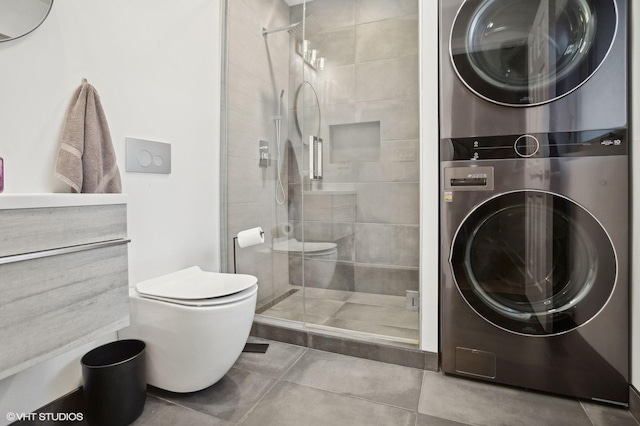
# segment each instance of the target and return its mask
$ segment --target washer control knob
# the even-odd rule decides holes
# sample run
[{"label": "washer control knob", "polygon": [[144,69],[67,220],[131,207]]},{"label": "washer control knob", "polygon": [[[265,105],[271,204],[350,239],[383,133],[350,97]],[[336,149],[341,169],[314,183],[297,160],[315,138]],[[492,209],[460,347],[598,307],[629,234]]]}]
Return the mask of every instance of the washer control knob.
[{"label": "washer control knob", "polygon": [[517,154],[521,157],[527,158],[535,155],[539,150],[540,144],[537,138],[531,135],[526,134],[517,138],[514,144],[514,149]]}]

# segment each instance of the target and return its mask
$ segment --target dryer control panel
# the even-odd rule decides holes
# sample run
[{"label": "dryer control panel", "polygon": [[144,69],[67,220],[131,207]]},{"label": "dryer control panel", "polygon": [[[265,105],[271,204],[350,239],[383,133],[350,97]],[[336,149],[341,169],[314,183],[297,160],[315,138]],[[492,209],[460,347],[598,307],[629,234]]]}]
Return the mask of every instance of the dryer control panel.
[{"label": "dryer control panel", "polygon": [[628,155],[627,129],[611,129],[591,131],[546,133],[481,137],[452,138],[442,140],[442,161],[466,160],[504,159],[596,156]]},{"label": "dryer control panel", "polygon": [[448,167],[444,169],[444,191],[465,190],[494,190],[494,167]]}]

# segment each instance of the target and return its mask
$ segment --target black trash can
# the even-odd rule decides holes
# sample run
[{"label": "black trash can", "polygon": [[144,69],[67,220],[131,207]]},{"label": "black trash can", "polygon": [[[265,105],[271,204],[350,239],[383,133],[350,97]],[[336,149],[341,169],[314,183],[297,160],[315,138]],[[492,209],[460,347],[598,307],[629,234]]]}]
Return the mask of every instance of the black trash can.
[{"label": "black trash can", "polygon": [[146,376],[145,345],[143,341],[130,339],[115,341],[96,348],[85,354],[81,359],[86,420],[91,426],[124,426],[130,424],[139,417],[143,410],[146,398]]}]

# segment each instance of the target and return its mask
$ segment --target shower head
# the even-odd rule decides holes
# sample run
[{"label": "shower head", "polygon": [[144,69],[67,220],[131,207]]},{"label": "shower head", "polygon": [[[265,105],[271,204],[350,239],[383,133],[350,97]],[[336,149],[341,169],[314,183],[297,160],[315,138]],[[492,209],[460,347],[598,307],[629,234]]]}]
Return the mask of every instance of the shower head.
[{"label": "shower head", "polygon": [[299,22],[271,30],[267,30],[266,28],[263,28],[262,34],[265,39],[266,39],[268,34],[275,33],[283,31],[291,31],[302,23],[303,22]]},{"label": "shower head", "polygon": [[321,26],[316,19],[314,15],[309,15],[305,17],[304,33],[303,37],[303,27],[302,22],[298,23],[299,25],[291,29],[291,31],[295,36],[298,41],[307,40],[314,38],[317,34],[322,32],[323,30]]},{"label": "shower head", "polygon": [[282,27],[271,30],[267,30],[266,28],[263,28],[262,35],[266,39],[268,34],[286,31],[294,34],[297,40],[309,39],[322,31],[322,27],[318,23],[313,15],[308,15],[304,20],[304,38],[303,35],[303,22],[301,21]]}]

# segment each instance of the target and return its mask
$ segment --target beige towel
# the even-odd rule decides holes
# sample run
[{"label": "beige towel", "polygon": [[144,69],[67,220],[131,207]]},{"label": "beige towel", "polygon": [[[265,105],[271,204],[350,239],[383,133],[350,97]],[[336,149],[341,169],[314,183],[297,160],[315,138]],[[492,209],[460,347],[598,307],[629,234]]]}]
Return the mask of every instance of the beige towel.
[{"label": "beige towel", "polygon": [[92,193],[122,193],[120,176],[106,118],[96,89],[85,81],[75,92],[67,113],[57,160],[55,176],[72,187],[73,192]]}]

